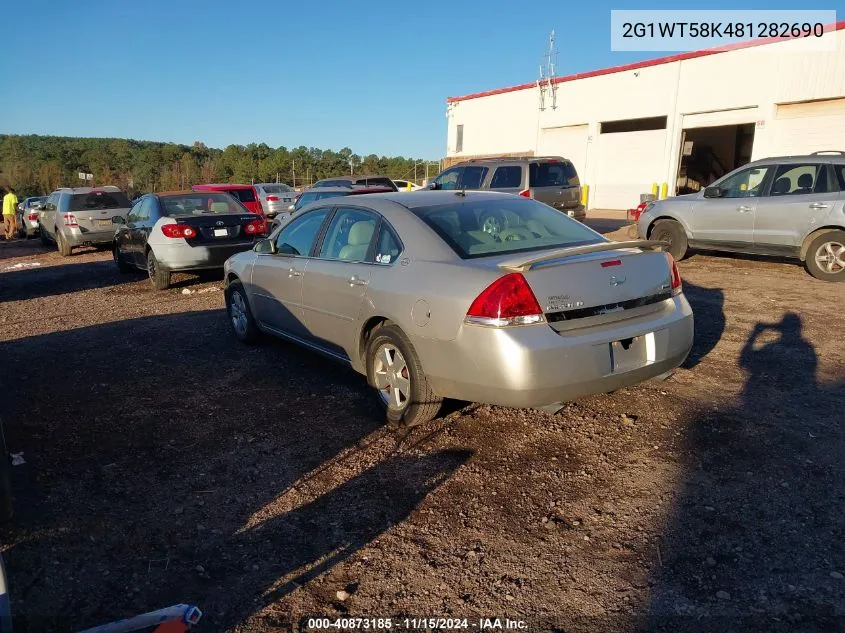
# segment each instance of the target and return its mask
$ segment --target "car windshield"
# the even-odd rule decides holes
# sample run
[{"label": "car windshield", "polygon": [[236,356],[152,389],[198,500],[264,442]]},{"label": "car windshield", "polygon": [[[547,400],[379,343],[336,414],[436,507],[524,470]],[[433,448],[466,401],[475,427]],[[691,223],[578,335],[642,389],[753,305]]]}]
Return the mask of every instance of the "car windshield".
[{"label": "car windshield", "polygon": [[269,194],[285,193],[289,193],[293,192],[293,189],[287,185],[283,184],[275,184],[273,185],[267,185],[263,186],[264,191]]},{"label": "car windshield", "polygon": [[124,193],[117,191],[93,191],[88,193],[73,194],[69,211],[103,210],[109,209],[128,208],[132,206]]},{"label": "car windshield", "polygon": [[215,192],[197,192],[186,194],[163,196],[159,198],[162,211],[165,216],[172,217],[212,214],[218,215],[250,213],[248,210],[227,194]]},{"label": "car windshield", "polygon": [[414,213],[438,234],[460,257],[465,259],[603,242],[603,238],[577,221],[546,205],[530,199],[504,196],[500,199],[473,200],[471,196],[462,202],[413,209]]},{"label": "car windshield", "polygon": [[334,191],[328,192],[321,192],[314,191],[301,194],[297,202],[297,207],[301,207],[312,202],[326,198],[343,196],[348,195],[349,192]]}]

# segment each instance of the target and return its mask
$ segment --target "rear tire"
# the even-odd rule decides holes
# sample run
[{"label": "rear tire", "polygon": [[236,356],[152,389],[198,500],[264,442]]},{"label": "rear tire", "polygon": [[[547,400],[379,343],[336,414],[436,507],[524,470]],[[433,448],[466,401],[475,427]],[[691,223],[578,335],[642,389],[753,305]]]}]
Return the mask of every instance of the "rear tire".
[{"label": "rear tire", "polygon": [[252,314],[243,284],[239,280],[228,284],[225,294],[226,307],[230,325],[235,335],[241,342],[248,343],[255,342],[260,336],[260,332]]},{"label": "rear tire", "polygon": [[368,383],[375,388],[380,404],[384,407],[389,427],[394,428],[418,426],[433,419],[438,414],[443,400],[431,389],[414,348],[402,330],[394,325],[386,325],[374,331],[367,345],[366,362]]},{"label": "rear tire", "polygon": [[121,274],[126,274],[132,272],[132,267],[124,261],[122,257],[119,252],[119,249],[115,246],[112,250],[113,258],[116,265],[118,269]]},{"label": "rear tire", "polygon": [[153,286],[157,290],[164,290],[170,287],[171,280],[171,271],[163,270],[159,264],[152,250],[150,250],[147,255],[147,269],[150,280]]},{"label": "rear tire", "polygon": [[673,220],[659,220],[654,225],[650,235],[650,239],[660,241],[668,242],[670,245],[667,250],[677,262],[685,257],[688,247],[688,242],[685,230],[679,223]]},{"label": "rear tire", "polygon": [[809,273],[817,279],[830,282],[845,282],[845,230],[835,230],[820,234],[811,241],[806,253],[805,265]]},{"label": "rear tire", "polygon": [[63,257],[69,257],[72,253],[72,248],[67,242],[58,229],[56,232],[56,243],[59,254]]}]

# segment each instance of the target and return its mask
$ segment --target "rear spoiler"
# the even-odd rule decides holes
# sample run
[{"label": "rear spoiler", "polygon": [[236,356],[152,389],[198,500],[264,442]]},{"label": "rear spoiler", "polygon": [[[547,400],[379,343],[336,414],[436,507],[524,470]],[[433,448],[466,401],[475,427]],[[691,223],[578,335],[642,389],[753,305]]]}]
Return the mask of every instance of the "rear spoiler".
[{"label": "rear spoiler", "polygon": [[498,268],[509,271],[524,272],[528,270],[536,263],[598,252],[632,248],[638,248],[650,250],[662,250],[670,246],[667,242],[652,240],[632,240],[619,242],[610,241],[567,248],[563,248],[531,254],[527,254],[504,261],[498,264]]}]

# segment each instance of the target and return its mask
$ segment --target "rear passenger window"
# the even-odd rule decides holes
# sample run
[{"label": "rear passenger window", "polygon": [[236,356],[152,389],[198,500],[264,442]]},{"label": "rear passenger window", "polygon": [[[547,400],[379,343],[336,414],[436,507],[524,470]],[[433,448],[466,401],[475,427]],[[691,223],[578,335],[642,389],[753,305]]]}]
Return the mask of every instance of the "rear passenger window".
[{"label": "rear passenger window", "polygon": [[498,167],[494,173],[490,187],[491,189],[508,188],[517,188],[521,186],[522,176],[522,168],[519,166],[505,166],[503,167]]},{"label": "rear passenger window", "polygon": [[833,168],[838,180],[840,190],[845,192],[845,165],[834,165]]},{"label": "rear passenger window", "polygon": [[401,250],[401,248],[397,239],[391,230],[383,223],[380,232],[375,253],[375,263],[386,264],[391,264],[397,260]]},{"label": "rear passenger window", "polygon": [[803,164],[805,165],[785,164],[777,168],[771,190],[770,196],[795,195],[801,195],[813,193],[826,193],[830,190],[827,185],[826,171],[821,165]]},{"label": "rear passenger window", "polygon": [[466,166],[463,171],[460,187],[463,189],[479,189],[488,171],[489,168],[477,166]]},{"label": "rear passenger window", "polygon": [[339,209],[329,225],[320,252],[321,258],[355,262],[361,262],[365,261],[377,222],[377,217],[370,213],[359,209]]},{"label": "rear passenger window", "polygon": [[227,190],[226,192],[236,197],[239,201],[244,202],[253,202],[256,200],[253,189],[249,188],[250,189],[237,189]]},{"label": "rear passenger window", "polygon": [[529,179],[529,187],[565,187],[570,185],[567,175],[566,163],[532,163],[530,166]]}]

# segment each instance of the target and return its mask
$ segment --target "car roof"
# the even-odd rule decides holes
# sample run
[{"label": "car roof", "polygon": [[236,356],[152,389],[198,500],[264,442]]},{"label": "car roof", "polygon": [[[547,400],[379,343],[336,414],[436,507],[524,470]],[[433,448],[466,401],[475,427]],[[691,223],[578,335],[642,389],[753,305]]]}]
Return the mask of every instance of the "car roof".
[{"label": "car roof", "polygon": [[339,176],[322,178],[316,182],[322,182],[332,180],[342,180],[355,181],[362,180],[373,179],[377,178],[390,180],[390,178],[384,175],[376,174],[367,174],[363,175],[345,175]]},{"label": "car roof", "polygon": [[490,157],[470,159],[464,160],[449,167],[460,166],[470,164],[499,163],[520,163],[543,162],[571,162],[567,158],[560,156],[533,156],[529,157]]},{"label": "car roof", "polygon": [[201,184],[193,185],[193,187],[200,190],[207,189],[223,190],[238,189],[248,189],[253,188],[253,185],[243,184],[219,183],[211,183],[209,184]]},{"label": "car roof", "polygon": [[773,162],[790,164],[795,163],[803,163],[808,161],[815,162],[819,161],[840,163],[845,164],[845,152],[839,152],[835,151],[827,152],[821,151],[803,155],[795,155],[767,157],[753,161],[748,165],[768,164]]},{"label": "car roof", "polygon": [[122,192],[119,187],[111,185],[105,185],[107,186],[91,187],[61,187],[54,190],[57,192],[69,192],[74,194],[85,193],[90,193],[95,191],[112,192]]},{"label": "car roof", "polygon": [[355,194],[368,193],[376,194],[377,193],[395,193],[393,190],[382,186],[360,186],[356,185],[351,187],[335,186],[314,188],[303,191],[300,195],[311,192],[319,194],[336,192],[351,195]]},{"label": "car roof", "polygon": [[151,194],[144,194],[147,195],[153,195],[159,197],[159,198],[164,197],[180,196],[189,195],[195,195],[198,193],[224,193],[221,191],[199,191],[191,189],[187,190],[174,190],[170,191],[158,192]]}]

